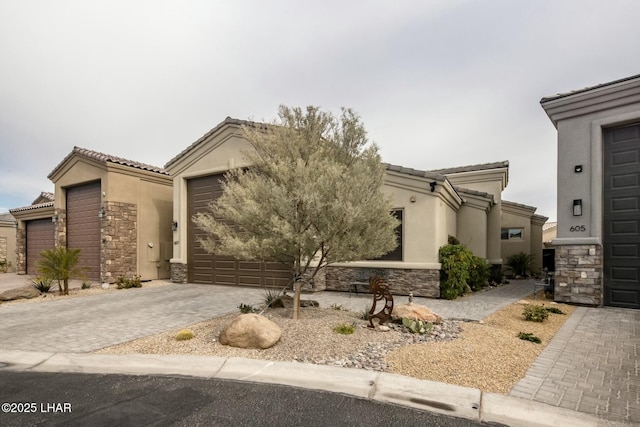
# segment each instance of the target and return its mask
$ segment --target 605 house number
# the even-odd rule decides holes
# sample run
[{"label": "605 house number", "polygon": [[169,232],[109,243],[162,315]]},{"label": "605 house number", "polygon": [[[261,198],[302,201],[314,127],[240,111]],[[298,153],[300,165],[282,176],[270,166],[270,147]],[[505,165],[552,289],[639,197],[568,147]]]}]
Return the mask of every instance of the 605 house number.
[{"label": "605 house number", "polygon": [[576,225],[570,227],[570,232],[581,232],[586,231],[586,226],[584,225]]}]

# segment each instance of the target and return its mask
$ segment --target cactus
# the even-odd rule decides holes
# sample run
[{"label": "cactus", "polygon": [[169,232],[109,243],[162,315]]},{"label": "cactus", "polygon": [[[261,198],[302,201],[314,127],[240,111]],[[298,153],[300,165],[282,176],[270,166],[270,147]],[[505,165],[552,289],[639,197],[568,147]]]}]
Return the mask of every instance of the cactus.
[{"label": "cactus", "polygon": [[421,320],[416,320],[412,319],[406,318],[402,318],[402,322],[403,326],[413,333],[424,334],[431,330],[432,324]]}]

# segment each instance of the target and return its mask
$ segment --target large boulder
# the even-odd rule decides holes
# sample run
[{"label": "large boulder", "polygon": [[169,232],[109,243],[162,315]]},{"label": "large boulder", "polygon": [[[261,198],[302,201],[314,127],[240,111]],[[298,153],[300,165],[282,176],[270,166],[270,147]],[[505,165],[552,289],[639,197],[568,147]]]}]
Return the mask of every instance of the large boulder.
[{"label": "large boulder", "polygon": [[271,347],[277,343],[281,336],[282,332],[277,324],[263,316],[253,313],[242,314],[237,317],[223,330],[219,336],[219,342],[224,345],[242,348],[254,348],[265,349]]},{"label": "large boulder", "polygon": [[406,304],[394,306],[391,316],[393,320],[399,320],[403,318],[408,318],[414,320],[420,320],[436,324],[442,323],[442,318],[425,306],[415,304],[410,302]]},{"label": "large boulder", "polygon": [[12,289],[0,293],[0,301],[9,301],[19,299],[29,299],[34,298],[40,296],[41,292],[32,286],[26,286]]}]

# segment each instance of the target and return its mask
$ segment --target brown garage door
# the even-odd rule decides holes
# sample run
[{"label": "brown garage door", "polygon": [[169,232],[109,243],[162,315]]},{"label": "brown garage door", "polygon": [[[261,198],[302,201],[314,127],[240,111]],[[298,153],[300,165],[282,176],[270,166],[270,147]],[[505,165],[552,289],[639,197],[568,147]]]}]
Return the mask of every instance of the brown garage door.
[{"label": "brown garage door", "polygon": [[610,129],[604,131],[604,229],[603,246],[604,254],[604,280],[605,304],[619,307],[640,308],[640,124]]},{"label": "brown garage door", "polygon": [[286,266],[276,262],[255,262],[239,261],[227,256],[211,255],[204,250],[198,241],[198,237],[205,237],[204,233],[194,225],[191,219],[195,213],[206,211],[209,203],[219,197],[223,193],[221,184],[224,179],[222,174],[188,180],[187,184],[188,202],[188,281],[193,283],[274,287],[284,287],[289,283],[291,276]]},{"label": "brown garage door", "polygon": [[80,265],[87,268],[86,274],[89,279],[100,280],[100,219],[98,215],[100,208],[100,193],[101,189],[100,182],[96,182],[68,188],[66,192],[67,224],[67,247],[71,249],[80,249]]},{"label": "brown garage door", "polygon": [[34,220],[26,222],[26,237],[27,275],[38,275],[38,262],[41,258],[40,253],[45,250],[54,248],[55,244],[55,226],[50,218]]}]

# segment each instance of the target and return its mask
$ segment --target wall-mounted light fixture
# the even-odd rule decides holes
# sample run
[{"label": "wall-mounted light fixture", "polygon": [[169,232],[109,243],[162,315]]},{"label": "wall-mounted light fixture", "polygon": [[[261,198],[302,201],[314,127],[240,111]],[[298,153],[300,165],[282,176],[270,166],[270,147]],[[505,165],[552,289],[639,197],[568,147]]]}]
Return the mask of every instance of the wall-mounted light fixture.
[{"label": "wall-mounted light fixture", "polygon": [[98,213],[98,217],[101,218],[103,218],[105,214],[105,211],[103,207],[101,207]]},{"label": "wall-mounted light fixture", "polygon": [[55,214],[51,217],[52,223],[56,224],[54,223],[57,223],[58,219],[58,215],[56,214]]},{"label": "wall-mounted light fixture", "polygon": [[415,203],[416,201],[416,196],[412,196],[414,195],[410,196],[410,201],[411,203]]},{"label": "wall-mounted light fixture", "polygon": [[582,199],[574,199],[573,202],[573,216],[581,216],[582,214]]},{"label": "wall-mounted light fixture", "polygon": [[435,191],[435,189],[437,182],[435,181],[431,181],[429,185],[430,185],[430,191],[433,192]]},{"label": "wall-mounted light fixture", "polygon": [[583,166],[581,165],[575,165],[574,168],[574,172],[577,173],[581,173],[583,170]]},{"label": "wall-mounted light fixture", "polygon": [[178,222],[174,220],[173,222],[172,220],[172,224],[171,227],[172,231],[177,231],[178,227]]}]

